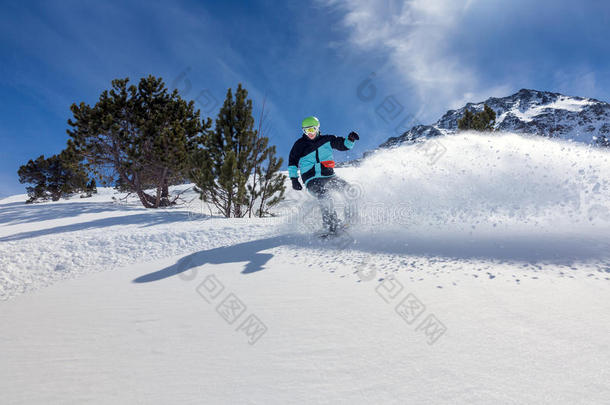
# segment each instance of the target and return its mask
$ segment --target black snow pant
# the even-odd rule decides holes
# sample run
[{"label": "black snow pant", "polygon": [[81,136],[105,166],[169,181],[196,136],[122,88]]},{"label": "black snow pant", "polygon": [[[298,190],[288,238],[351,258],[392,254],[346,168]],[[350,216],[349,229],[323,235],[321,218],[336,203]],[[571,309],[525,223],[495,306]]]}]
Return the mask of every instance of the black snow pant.
[{"label": "black snow pant", "polygon": [[330,193],[333,191],[344,192],[349,187],[349,183],[342,179],[336,176],[331,177],[315,178],[309,181],[306,186],[309,193],[318,198],[319,203],[322,215],[323,225],[324,229],[330,232],[335,232],[339,224],[339,220],[336,212],[334,208],[334,204]]}]

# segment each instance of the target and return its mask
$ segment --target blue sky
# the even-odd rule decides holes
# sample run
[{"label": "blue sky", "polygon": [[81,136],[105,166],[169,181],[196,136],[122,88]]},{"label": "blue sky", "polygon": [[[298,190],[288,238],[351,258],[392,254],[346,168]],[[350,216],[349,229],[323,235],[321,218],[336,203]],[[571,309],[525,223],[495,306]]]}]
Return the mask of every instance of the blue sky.
[{"label": "blue sky", "polygon": [[266,98],[267,134],[284,157],[298,136],[301,118],[312,114],[320,117],[323,132],[344,135],[356,129],[363,137],[356,149],[341,158],[353,158],[396,134],[401,125],[433,122],[448,109],[492,96],[506,96],[526,87],[610,101],[610,3],[606,1],[442,0],[386,1],[342,0],[296,1],[95,1],[51,0],[22,2],[0,1],[0,196],[24,192],[15,175],[19,166],[41,154],[52,155],[65,147],[69,106],[74,102],[93,103],[114,78],[129,77],[134,80],[149,74],[163,77],[168,85],[177,87],[186,99],[196,99],[204,115],[214,116],[228,89],[240,82],[249,90],[257,114]]}]

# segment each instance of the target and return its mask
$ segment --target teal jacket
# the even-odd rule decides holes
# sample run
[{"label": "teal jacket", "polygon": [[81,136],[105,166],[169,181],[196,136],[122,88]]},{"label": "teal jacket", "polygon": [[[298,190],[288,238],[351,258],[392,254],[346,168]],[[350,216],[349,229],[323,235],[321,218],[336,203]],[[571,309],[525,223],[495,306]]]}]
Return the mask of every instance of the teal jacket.
[{"label": "teal jacket", "polygon": [[311,180],[315,178],[326,177],[330,177],[335,175],[333,167],[334,167],[333,149],[342,151],[346,151],[352,148],[355,143],[345,138],[332,135],[319,135],[311,141],[305,134],[294,143],[290,152],[288,165],[289,177],[294,178],[298,178],[298,170],[300,170],[302,180],[306,185]]}]

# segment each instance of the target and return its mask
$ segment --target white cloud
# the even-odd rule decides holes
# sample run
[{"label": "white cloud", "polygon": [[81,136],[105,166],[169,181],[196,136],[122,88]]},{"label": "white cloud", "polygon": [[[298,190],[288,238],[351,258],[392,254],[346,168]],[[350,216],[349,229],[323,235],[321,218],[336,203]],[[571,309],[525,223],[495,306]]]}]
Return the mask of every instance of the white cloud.
[{"label": "white cloud", "polygon": [[509,86],[486,87],[477,79],[477,72],[474,66],[470,66],[460,58],[454,49],[450,49],[451,36],[460,30],[463,18],[477,0],[423,0],[374,2],[365,0],[326,0],[325,4],[344,11],[343,23],[350,31],[349,41],[363,50],[387,51],[389,61],[400,73],[405,83],[417,92],[418,102],[425,105],[431,116],[462,105],[468,101],[479,101],[490,96],[506,95]]}]

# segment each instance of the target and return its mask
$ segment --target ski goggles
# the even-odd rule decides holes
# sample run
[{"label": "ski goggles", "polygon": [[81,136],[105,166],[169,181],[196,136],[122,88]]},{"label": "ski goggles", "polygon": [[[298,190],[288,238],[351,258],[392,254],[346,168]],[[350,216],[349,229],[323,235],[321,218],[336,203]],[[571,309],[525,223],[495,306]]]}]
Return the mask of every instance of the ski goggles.
[{"label": "ski goggles", "polygon": [[319,128],[319,126],[311,126],[309,127],[305,127],[303,128],[303,132],[306,134],[314,134],[318,132]]}]

